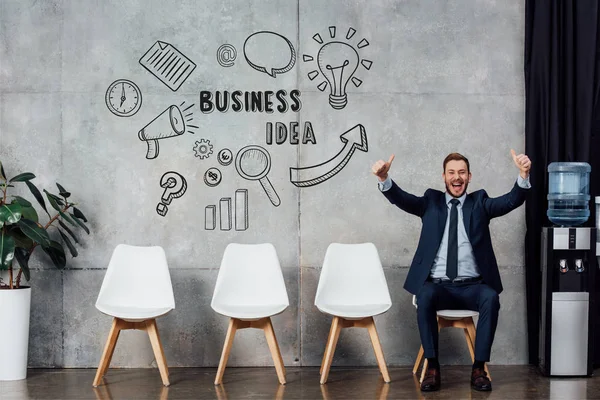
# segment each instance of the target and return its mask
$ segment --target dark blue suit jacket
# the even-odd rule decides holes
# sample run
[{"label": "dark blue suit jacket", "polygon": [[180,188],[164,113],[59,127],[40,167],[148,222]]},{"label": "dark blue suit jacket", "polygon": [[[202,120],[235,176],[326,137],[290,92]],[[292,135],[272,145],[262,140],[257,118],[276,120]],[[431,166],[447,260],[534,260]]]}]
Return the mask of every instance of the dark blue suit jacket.
[{"label": "dark blue suit jacket", "polygon": [[[429,275],[436,255],[440,246],[446,223],[448,211],[444,193],[430,188],[420,197],[407,193],[392,181],[392,187],[383,193],[389,201],[408,213],[421,217],[422,221],[422,229],[418,246],[403,288],[415,295],[420,290]],[[474,253],[475,260],[484,281],[499,294],[503,289],[496,259],[493,250],[489,228],[489,223],[492,218],[504,215],[515,209],[524,203],[528,189],[524,189],[515,184],[511,191],[505,195],[491,199],[483,189],[467,194],[462,210],[465,229]]]}]

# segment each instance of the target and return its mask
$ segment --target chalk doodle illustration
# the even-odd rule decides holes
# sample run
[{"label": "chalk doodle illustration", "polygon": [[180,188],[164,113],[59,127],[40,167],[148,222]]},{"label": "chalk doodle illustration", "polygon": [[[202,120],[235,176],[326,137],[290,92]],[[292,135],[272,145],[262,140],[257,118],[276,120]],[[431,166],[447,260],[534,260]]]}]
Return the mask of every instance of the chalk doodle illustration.
[{"label": "chalk doodle illustration", "polygon": [[209,205],[205,207],[205,230],[214,230],[216,227],[216,206],[214,205]]},{"label": "chalk doodle illustration", "polygon": [[218,48],[217,53],[217,62],[223,67],[229,67],[233,66],[235,61],[237,57],[237,52],[234,46],[230,44],[223,44]]},{"label": "chalk doodle illustration", "polygon": [[211,154],[212,156],[213,150],[213,146],[209,140],[204,139],[200,139],[200,140],[195,142],[195,145],[193,149],[196,157],[203,159],[209,158]]},{"label": "chalk doodle illustration", "polygon": [[254,33],[247,38],[244,43],[244,56],[249,65],[257,71],[265,73],[276,79],[276,75],[285,73],[292,69],[296,61],[296,53],[293,44],[285,37],[274,32],[266,31],[260,31]]},{"label": "chalk doodle illustration", "polygon": [[272,204],[276,207],[280,205],[280,199],[278,195],[267,176],[271,167],[271,158],[267,150],[262,147],[255,145],[249,145],[239,150],[236,156],[235,164],[238,174],[243,178],[249,180],[258,180]]},{"label": "chalk doodle illustration", "polygon": [[111,112],[116,115],[122,117],[130,117],[138,112],[142,104],[142,95],[138,86],[132,81],[125,79],[119,79],[110,84],[106,92],[105,99],[106,105]]},{"label": "chalk doodle illustration", "polygon": [[[370,70],[372,65],[372,61],[365,59],[361,60],[358,51],[351,45],[343,41],[335,40],[336,34],[336,27],[332,25],[329,29],[329,35],[332,40],[325,43],[319,32],[313,36],[313,40],[321,45],[316,58],[317,65],[325,80],[320,82],[317,87],[320,91],[324,91],[329,86],[330,90],[329,101],[330,106],[337,110],[343,109],[348,103],[346,88],[350,80],[357,88],[361,85],[363,81],[353,75],[361,64],[366,70]],[[359,49],[369,46],[369,42],[364,38],[355,46]],[[319,76],[319,71],[313,70],[308,73],[308,78],[312,81]],[[356,29],[350,28],[346,35],[346,40],[351,40],[356,33]],[[303,57],[303,62],[311,62],[315,60],[313,56],[304,54]]]},{"label": "chalk doodle illustration", "polygon": [[179,198],[184,195],[187,189],[187,183],[185,178],[177,172],[169,171],[162,175],[160,182],[160,186],[165,189],[163,194],[161,197],[161,203],[158,203],[156,210],[159,215],[164,217],[168,211],[168,207],[174,198]]},{"label": "chalk doodle illustration", "polygon": [[211,167],[204,173],[204,177],[203,178],[206,185],[210,187],[214,187],[218,185],[221,181],[222,177],[221,171],[217,168],[213,167]]},{"label": "chalk doodle illustration", "polygon": [[220,164],[224,166],[227,166],[231,164],[233,160],[233,156],[231,150],[225,148],[221,150],[217,153],[217,158]]},{"label": "chalk doodle illustration", "polygon": [[363,125],[359,124],[340,134],[340,139],[344,144],[341,150],[332,158],[322,163],[313,166],[298,168],[290,167],[290,179],[291,183],[298,187],[310,187],[324,182],[339,173],[347,164],[356,150],[368,152],[368,147],[366,131]]},{"label": "chalk doodle illustration", "polygon": [[[232,216],[235,220],[235,231],[243,231],[247,230],[249,226],[248,213],[248,189],[239,189],[235,191],[234,199],[235,203],[232,209],[232,201],[231,197],[225,197],[220,199],[219,204],[219,222],[220,230],[231,230],[233,225],[232,222]],[[217,223],[216,205],[209,205],[205,207],[205,230],[215,230]]]},{"label": "chalk doodle illustration", "polygon": [[173,91],[177,91],[194,70],[197,64],[194,63],[171,44],[162,41],[158,41],[140,58],[139,63],[163,83]]},{"label": "chalk doodle illustration", "polygon": [[248,189],[238,189],[235,193],[235,229],[238,231],[243,231],[247,230],[249,225],[248,218]]},{"label": "chalk doodle illustration", "polygon": [[[177,105],[172,105],[165,110],[151,121],[138,132],[138,137],[141,141],[145,141],[148,147],[146,157],[148,159],[153,159],[159,156],[159,145],[158,140],[170,138],[179,136],[186,132],[195,133],[188,128],[199,128],[195,125],[186,125],[186,122],[191,122],[193,118],[191,111],[187,112],[195,105],[193,104],[181,110]],[[185,106],[184,101],[180,106]]]},{"label": "chalk doodle illustration", "polygon": [[[289,122],[289,143],[293,145],[298,145],[301,139],[302,144],[312,143],[313,144],[317,144],[311,121],[305,121],[304,127],[301,138],[299,138],[300,132],[298,132],[299,126],[299,122],[295,121]],[[274,139],[276,144],[280,145],[286,142],[288,135],[288,128],[283,122],[276,122],[274,127],[272,122],[267,122],[266,127],[266,144],[271,145]]]}]

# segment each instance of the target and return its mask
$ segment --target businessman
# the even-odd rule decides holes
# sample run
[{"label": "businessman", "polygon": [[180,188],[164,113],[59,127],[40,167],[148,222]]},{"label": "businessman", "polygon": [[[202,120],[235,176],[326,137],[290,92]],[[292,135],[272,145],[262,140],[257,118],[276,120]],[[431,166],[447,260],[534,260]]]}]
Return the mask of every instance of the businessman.
[{"label": "businessman", "polygon": [[511,150],[512,159],[520,172],[512,189],[506,194],[496,198],[490,198],[484,189],[467,194],[467,187],[471,180],[471,173],[468,159],[459,153],[451,153],[444,159],[442,176],[445,186],[445,192],[429,188],[421,197],[410,194],[399,187],[388,175],[395,155],[387,161],[380,160],[372,166],[372,172],[377,176],[379,188],[387,199],[401,209],[422,219],[422,227],[419,242],[404,285],[405,289],[416,295],[418,325],[425,356],[428,361],[428,368],[421,386],[421,391],[435,391],[440,389],[440,365],[438,359],[438,331],[436,311],[442,309],[469,309],[479,312],[475,346],[475,358],[471,375],[471,386],[477,391],[491,391],[492,386],[485,370],[485,362],[489,361],[500,308],[498,296],[503,290],[496,259],[493,251],[489,227],[490,220],[508,213],[523,204],[530,186],[529,177],[531,162],[527,156]]}]

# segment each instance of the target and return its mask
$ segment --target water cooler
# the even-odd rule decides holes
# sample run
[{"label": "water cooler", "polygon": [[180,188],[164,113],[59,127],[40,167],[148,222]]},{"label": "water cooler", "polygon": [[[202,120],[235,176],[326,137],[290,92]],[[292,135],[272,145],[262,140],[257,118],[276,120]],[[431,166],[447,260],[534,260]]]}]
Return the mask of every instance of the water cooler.
[{"label": "water cooler", "polygon": [[598,268],[596,262],[596,228],[577,226],[586,222],[589,217],[589,180],[590,166],[585,163],[552,163],[548,168],[549,173],[548,217],[556,226],[542,228],[542,239],[541,271],[542,275],[541,297],[539,366],[542,373],[549,376],[588,376],[592,374],[594,357],[593,335],[596,295],[594,284]]}]

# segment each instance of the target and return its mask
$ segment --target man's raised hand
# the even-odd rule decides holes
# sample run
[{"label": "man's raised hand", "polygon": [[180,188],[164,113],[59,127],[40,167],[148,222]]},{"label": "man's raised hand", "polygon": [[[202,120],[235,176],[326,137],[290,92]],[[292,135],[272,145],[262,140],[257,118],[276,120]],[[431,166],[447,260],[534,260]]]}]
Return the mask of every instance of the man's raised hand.
[{"label": "man's raised hand", "polygon": [[372,167],[372,171],[374,175],[376,175],[381,182],[385,181],[386,180],[388,176],[388,172],[395,157],[396,156],[392,154],[387,162],[382,160],[377,161]]},{"label": "man's raised hand", "polygon": [[516,154],[515,150],[511,149],[511,154],[514,162],[517,167],[520,171],[520,174],[523,179],[527,179],[529,177],[529,173],[531,166],[531,162],[528,156],[524,154]]}]

